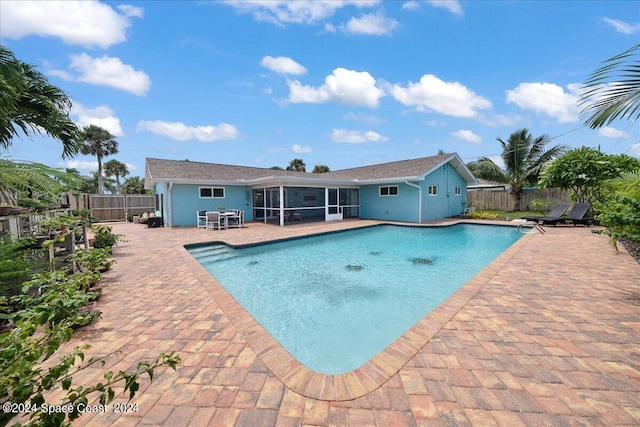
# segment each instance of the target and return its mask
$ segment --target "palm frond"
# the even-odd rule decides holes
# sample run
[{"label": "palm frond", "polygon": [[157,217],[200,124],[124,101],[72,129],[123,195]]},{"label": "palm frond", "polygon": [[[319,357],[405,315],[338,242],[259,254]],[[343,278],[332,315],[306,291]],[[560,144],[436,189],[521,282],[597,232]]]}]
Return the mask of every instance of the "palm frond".
[{"label": "palm frond", "polygon": [[596,70],[587,80],[584,85],[584,92],[581,96],[578,105],[584,107],[581,113],[582,119],[586,125],[594,129],[605,126],[618,119],[637,120],[640,116],[640,43],[624,52],[605,61],[603,66]]}]

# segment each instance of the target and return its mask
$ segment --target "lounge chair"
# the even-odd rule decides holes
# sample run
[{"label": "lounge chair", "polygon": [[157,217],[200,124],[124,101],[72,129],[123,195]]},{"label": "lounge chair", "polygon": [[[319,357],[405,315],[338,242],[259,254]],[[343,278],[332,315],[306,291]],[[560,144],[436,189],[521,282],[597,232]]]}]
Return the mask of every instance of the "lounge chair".
[{"label": "lounge chair", "polygon": [[548,220],[542,224],[553,224],[554,226],[561,222],[563,224],[572,223],[573,225],[582,224],[590,226],[593,220],[588,214],[591,207],[590,203],[575,203],[570,212],[566,216],[553,220]]},{"label": "lounge chair", "polygon": [[569,208],[569,204],[560,204],[552,206],[548,214],[544,216],[539,216],[535,217],[531,216],[527,217],[522,217],[523,220],[538,222],[543,221],[552,221],[561,218],[564,212]]}]

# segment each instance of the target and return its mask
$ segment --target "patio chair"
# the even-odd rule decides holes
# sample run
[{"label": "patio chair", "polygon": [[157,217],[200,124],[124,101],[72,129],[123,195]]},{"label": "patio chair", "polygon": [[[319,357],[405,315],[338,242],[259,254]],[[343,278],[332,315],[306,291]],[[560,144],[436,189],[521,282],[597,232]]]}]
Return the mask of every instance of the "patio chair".
[{"label": "patio chair", "polygon": [[593,220],[588,214],[591,207],[590,203],[576,203],[572,208],[569,213],[565,216],[557,219],[552,220],[548,220],[542,224],[551,224],[555,226],[559,223],[566,224],[569,222],[573,224],[574,226],[578,224],[582,224],[590,226]]},{"label": "patio chair", "polygon": [[212,229],[216,228],[219,230],[225,227],[224,219],[221,216],[219,212],[215,211],[210,211],[212,212],[206,212],[206,228],[208,229]]},{"label": "patio chair", "polygon": [[556,220],[562,217],[563,213],[569,208],[569,204],[559,204],[551,207],[551,208],[548,214],[544,216],[537,216],[535,217],[531,216],[525,217],[521,218],[528,221],[540,222],[551,221]]},{"label": "patio chair", "polygon": [[242,227],[244,223],[244,210],[236,210],[234,214],[233,215],[229,215],[226,217],[227,223],[227,227],[231,228],[233,227],[238,228],[242,228]]},{"label": "patio chair", "polygon": [[206,224],[207,220],[206,211],[204,210],[200,210],[196,212],[197,216],[197,228],[206,228]]}]

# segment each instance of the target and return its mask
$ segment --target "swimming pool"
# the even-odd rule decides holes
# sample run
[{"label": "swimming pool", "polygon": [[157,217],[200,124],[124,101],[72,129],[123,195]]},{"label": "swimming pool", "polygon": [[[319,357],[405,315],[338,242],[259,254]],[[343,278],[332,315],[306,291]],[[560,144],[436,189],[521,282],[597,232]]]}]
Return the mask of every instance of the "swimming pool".
[{"label": "swimming pool", "polygon": [[312,370],[327,374],[336,374],[348,372],[362,365],[391,343],[442,302],[508,247],[522,236],[515,228],[495,226],[461,224],[447,227],[413,227],[384,225],[239,248],[233,248],[222,244],[190,247],[189,251],[256,320],[298,360]]}]

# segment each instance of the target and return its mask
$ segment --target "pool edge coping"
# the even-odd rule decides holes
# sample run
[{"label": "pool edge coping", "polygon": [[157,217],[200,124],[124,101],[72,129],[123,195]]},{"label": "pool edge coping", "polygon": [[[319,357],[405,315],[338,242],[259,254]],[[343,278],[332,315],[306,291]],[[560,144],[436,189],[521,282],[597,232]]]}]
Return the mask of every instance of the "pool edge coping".
[{"label": "pool edge coping", "polygon": [[[324,401],[349,401],[366,395],[380,388],[404,367],[507,263],[534,234],[530,232],[522,236],[445,300],[365,364],[349,372],[341,374],[325,374],[313,371],[305,366],[289,353],[187,250],[186,245],[175,248],[183,260],[236,328],[238,332],[269,370],[289,389],[303,396]],[[440,225],[411,225],[418,227],[434,227],[458,224],[479,224],[462,220],[462,221]],[[383,222],[380,224],[405,225],[389,222]],[[326,233],[311,233],[303,237]],[[263,244],[279,240],[265,240]],[[490,224],[495,225],[514,226],[510,224]]]}]

